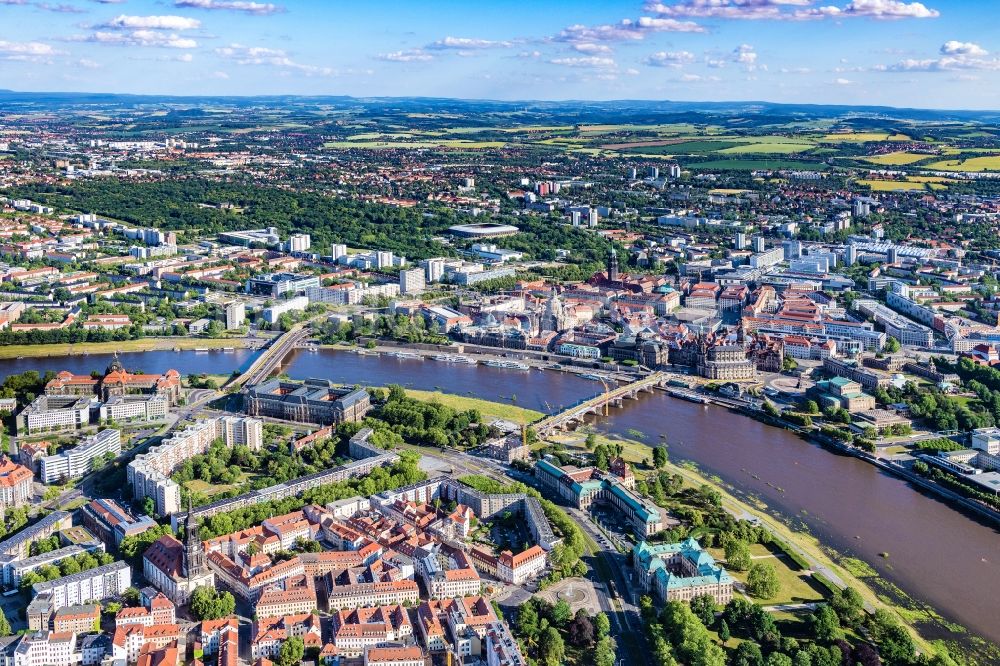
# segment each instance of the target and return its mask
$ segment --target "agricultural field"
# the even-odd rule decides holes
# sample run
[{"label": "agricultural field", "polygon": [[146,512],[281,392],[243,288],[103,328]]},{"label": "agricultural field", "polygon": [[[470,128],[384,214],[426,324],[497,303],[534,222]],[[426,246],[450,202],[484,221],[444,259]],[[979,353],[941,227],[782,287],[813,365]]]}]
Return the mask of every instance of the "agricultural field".
[{"label": "agricultural field", "polygon": [[883,166],[902,166],[911,164],[933,157],[932,155],[908,152],[894,152],[867,157],[862,158],[864,161]]},{"label": "agricultural field", "polygon": [[1000,170],[1000,154],[982,156],[939,161],[924,166],[928,169],[940,171],[959,171],[976,172]]},{"label": "agricultural field", "polygon": [[386,141],[377,140],[367,141],[333,141],[324,143],[324,148],[331,149],[369,149],[373,150],[396,149],[418,149],[451,148],[481,149],[496,148],[501,148],[508,144],[501,141],[476,141],[460,139],[451,139],[435,140],[421,139],[423,140],[405,141],[394,140]]},{"label": "agricultural field", "polygon": [[946,189],[947,185],[942,182],[937,182],[933,180],[917,180],[908,178],[906,181],[894,180],[886,180],[872,179],[858,180],[857,184],[870,187],[874,191],[879,192],[910,191],[939,190]]},{"label": "agricultural field", "polygon": [[898,142],[911,141],[910,137],[904,134],[881,132],[849,132],[841,133],[828,133],[820,140],[824,142],[878,142],[891,141]]}]

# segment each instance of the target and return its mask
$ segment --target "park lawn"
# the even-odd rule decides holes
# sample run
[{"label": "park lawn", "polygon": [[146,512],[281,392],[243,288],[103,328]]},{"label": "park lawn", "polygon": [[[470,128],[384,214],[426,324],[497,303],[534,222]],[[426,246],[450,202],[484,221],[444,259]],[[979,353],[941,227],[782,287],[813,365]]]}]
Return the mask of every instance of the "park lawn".
[{"label": "park lawn", "polygon": [[[752,556],[757,557],[763,555],[777,555],[779,556],[754,559],[753,563],[767,563],[774,567],[780,584],[780,590],[774,598],[764,599],[752,598],[764,606],[818,602],[825,599],[824,589],[812,581],[809,575],[803,572],[796,563],[776,548],[761,544],[751,544],[750,548]],[[748,572],[738,572],[727,568],[728,572],[739,581],[745,583]],[[712,548],[708,550],[718,561],[724,561],[724,551],[719,548]]]},{"label": "park lawn", "polygon": [[865,161],[878,165],[897,166],[911,164],[932,157],[931,155],[907,152],[894,152],[890,153],[861,158]]},{"label": "park lawn", "polygon": [[[221,386],[230,379],[230,375],[214,374],[206,374],[204,378],[214,380],[218,386]],[[182,382],[185,387],[190,387],[188,380],[189,375],[182,377]],[[202,375],[195,375],[200,378]]]},{"label": "park lawn", "polygon": [[943,171],[961,171],[978,172],[990,170],[1000,170],[1000,155],[988,155],[964,159],[946,160],[932,163],[926,166],[927,169]]},{"label": "park lawn", "polygon": [[503,419],[526,425],[538,420],[545,416],[541,412],[521,407],[469,397],[433,391],[406,389],[407,396],[424,401],[435,401],[445,406],[462,411],[473,409],[477,410],[485,417],[491,420],[496,419]]}]

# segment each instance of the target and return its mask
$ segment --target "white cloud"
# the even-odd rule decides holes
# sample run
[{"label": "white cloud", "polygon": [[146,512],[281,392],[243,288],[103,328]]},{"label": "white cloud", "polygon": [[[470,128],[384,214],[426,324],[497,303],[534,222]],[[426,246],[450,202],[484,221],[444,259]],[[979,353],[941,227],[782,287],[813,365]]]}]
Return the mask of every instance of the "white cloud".
[{"label": "white cloud", "polygon": [[174,6],[181,8],[192,8],[208,10],[234,11],[252,15],[270,15],[286,11],[283,6],[270,3],[263,3],[241,0],[175,0]]},{"label": "white cloud", "polygon": [[195,19],[179,16],[138,16],[120,15],[100,26],[109,29],[133,30],[144,29],[172,30],[179,31],[195,29],[201,27],[201,22]]},{"label": "white cloud", "polygon": [[649,66],[661,67],[680,68],[685,64],[695,61],[695,55],[687,51],[679,51],[673,52],[661,51],[649,55],[643,62]]},{"label": "white cloud", "polygon": [[877,65],[871,68],[876,71],[895,72],[929,72],[967,70],[1000,70],[1000,58],[990,56],[989,52],[976,43],[951,40],[944,43],[939,49],[940,57],[923,59],[915,58],[905,59],[891,65]]},{"label": "white cloud", "polygon": [[851,80],[844,78],[837,78],[834,82],[838,85],[850,85],[853,83]]},{"label": "white cloud", "polygon": [[962,42],[955,40],[951,40],[944,43],[940,49],[940,53],[944,55],[964,56],[973,57],[982,57],[988,55],[988,51],[975,43],[969,42]]},{"label": "white cloud", "polygon": [[12,42],[0,40],[0,56],[49,56],[59,54],[51,45],[40,42]]},{"label": "white cloud", "polygon": [[425,52],[421,49],[411,49],[379,54],[377,58],[384,61],[408,63],[409,62],[426,62],[434,59],[433,55]]},{"label": "white cloud", "polygon": [[586,43],[577,43],[572,45],[573,50],[581,53],[592,54],[608,54],[612,52],[612,50],[608,45],[585,42]]},{"label": "white cloud", "polygon": [[510,48],[513,44],[509,41],[497,41],[481,39],[465,38],[461,38],[449,36],[430,44],[425,48],[433,50],[476,50],[496,48]]},{"label": "white cloud", "polygon": [[516,58],[529,59],[536,59],[541,57],[541,52],[537,50],[531,51],[523,51],[517,54]]},{"label": "white cloud", "polygon": [[82,37],[71,37],[68,41],[82,41],[108,45],[170,48],[189,49],[197,48],[198,44],[194,39],[185,38],[173,33],[168,33],[151,30],[136,30],[131,32],[120,32],[98,31]]},{"label": "white cloud", "polygon": [[285,50],[266,47],[250,47],[239,44],[230,44],[229,46],[217,48],[213,51],[221,57],[231,60],[240,66],[270,66],[291,72],[296,72],[310,76],[332,76],[338,73],[333,68],[300,63],[292,59]]},{"label": "white cloud", "polygon": [[906,2],[902,0],[853,0],[842,7],[833,5],[810,8],[811,0],[685,0],[670,4],[659,1],[651,0],[645,6],[646,11],[661,17],[682,18],[712,18],[742,20],[800,20],[856,17],[882,19],[919,18],[935,18],[941,15],[939,11],[929,8],[920,2]]},{"label": "white cloud", "polygon": [[97,69],[101,67],[100,63],[90,59],[82,58],[76,61],[77,66],[87,69]]},{"label": "white cloud", "polygon": [[603,69],[615,68],[617,64],[613,58],[593,56],[587,57],[570,57],[556,58],[549,61],[552,64],[568,67],[580,68]]},{"label": "white cloud", "polygon": [[635,41],[644,39],[647,34],[659,32],[680,32],[699,33],[706,32],[705,28],[693,22],[647,17],[642,17],[637,20],[624,19],[618,23],[589,26],[578,24],[569,26],[553,37],[553,41],[575,43],[590,43],[610,41]]},{"label": "white cloud", "polygon": [[227,80],[230,78],[227,72],[221,71],[213,71],[209,77],[209,78],[221,80]]}]

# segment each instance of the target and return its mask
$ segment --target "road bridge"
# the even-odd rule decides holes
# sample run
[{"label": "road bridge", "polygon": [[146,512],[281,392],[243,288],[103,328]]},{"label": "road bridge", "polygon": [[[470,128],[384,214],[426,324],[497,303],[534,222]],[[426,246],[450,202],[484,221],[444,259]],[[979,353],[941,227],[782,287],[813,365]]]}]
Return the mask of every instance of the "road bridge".
[{"label": "road bridge", "polygon": [[631,382],[614,387],[605,385],[605,391],[598,395],[580,402],[558,413],[546,417],[534,423],[532,427],[539,436],[543,437],[556,430],[566,430],[583,422],[586,416],[591,414],[598,415],[605,413],[610,405],[621,406],[625,399],[637,399],[640,392],[653,392],[654,388],[663,385],[669,376],[661,372],[656,372]]},{"label": "road bridge", "polygon": [[281,363],[289,352],[301,345],[311,335],[311,328],[307,321],[296,325],[273,340],[252,363],[246,371],[230,380],[224,388],[234,387],[238,388],[259,383],[268,378]]}]

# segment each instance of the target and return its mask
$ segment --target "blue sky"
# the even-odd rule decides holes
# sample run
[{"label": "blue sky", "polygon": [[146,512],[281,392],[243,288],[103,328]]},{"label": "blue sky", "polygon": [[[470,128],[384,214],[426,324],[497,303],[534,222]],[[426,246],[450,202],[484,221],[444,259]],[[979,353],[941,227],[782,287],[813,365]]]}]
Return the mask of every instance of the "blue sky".
[{"label": "blue sky", "polygon": [[28,91],[87,91],[174,94],[278,94],[411,95],[506,99],[615,99],[754,100],[953,108],[1000,109],[1000,31],[993,0],[640,0],[569,1],[565,0],[427,0],[419,2],[320,0],[0,0],[0,87]]}]

